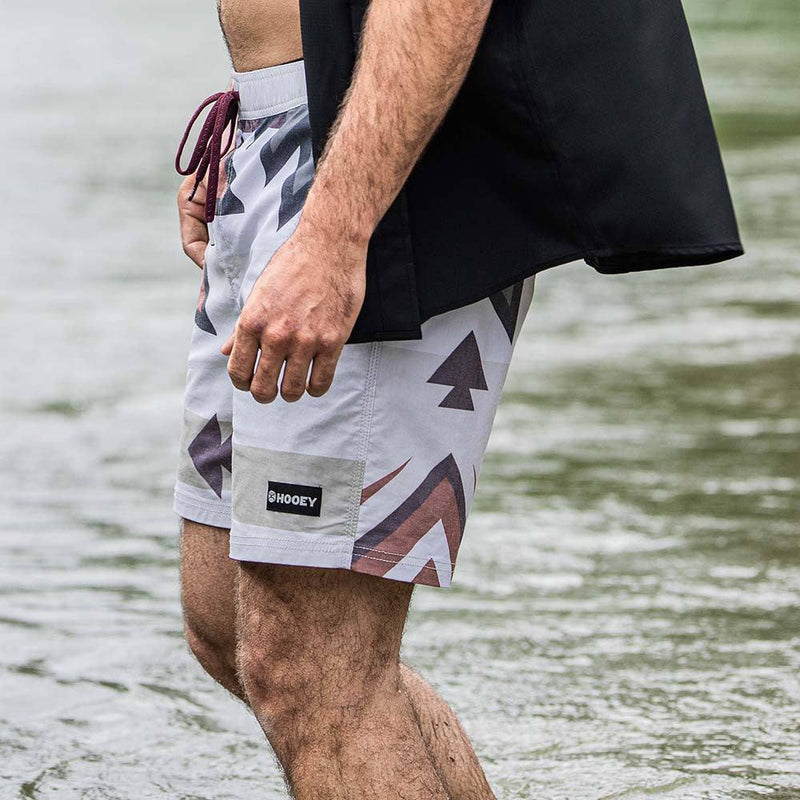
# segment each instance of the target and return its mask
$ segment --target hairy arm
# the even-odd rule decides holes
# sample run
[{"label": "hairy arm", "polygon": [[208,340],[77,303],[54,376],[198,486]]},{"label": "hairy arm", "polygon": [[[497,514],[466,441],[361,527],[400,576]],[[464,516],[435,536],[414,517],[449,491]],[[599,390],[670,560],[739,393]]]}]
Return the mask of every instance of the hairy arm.
[{"label": "hairy arm", "polygon": [[396,196],[452,102],[467,73],[489,13],[492,0],[371,0],[365,19],[354,76],[328,140],[295,232],[274,256],[254,286],[232,337],[222,350],[230,357],[228,370],[235,387],[251,391],[258,401],[269,402],[277,396],[277,381],[285,360],[281,392],[285,400],[296,400],[306,391],[317,397],[329,389],[340,352],[353,327],[364,298],[367,243],[373,231]]},{"label": "hairy arm", "polygon": [[331,235],[345,235],[355,241],[367,240],[394,199],[453,100],[464,79],[486,21],[491,0],[372,0],[367,12],[354,77],[322,157],[303,215],[306,222],[323,228]]}]

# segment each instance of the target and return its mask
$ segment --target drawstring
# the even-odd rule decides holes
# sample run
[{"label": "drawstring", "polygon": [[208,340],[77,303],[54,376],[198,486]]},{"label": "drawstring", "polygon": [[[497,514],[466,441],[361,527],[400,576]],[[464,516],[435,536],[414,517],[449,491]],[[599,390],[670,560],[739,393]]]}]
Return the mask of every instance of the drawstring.
[{"label": "drawstring", "polygon": [[[214,218],[216,210],[216,199],[220,160],[228,151],[233,143],[235,132],[235,122],[238,111],[239,92],[231,90],[217,93],[207,98],[198,108],[189,122],[178,149],[175,161],[176,171],[182,175],[195,174],[195,183],[188,200],[193,198],[200,183],[208,172],[208,181],[205,208],[205,222],[211,222]],[[190,133],[196,121],[205,108],[214,104],[203,124],[196,145],[185,170],[179,165]],[[221,145],[224,131],[230,126],[229,136],[223,149]]]}]

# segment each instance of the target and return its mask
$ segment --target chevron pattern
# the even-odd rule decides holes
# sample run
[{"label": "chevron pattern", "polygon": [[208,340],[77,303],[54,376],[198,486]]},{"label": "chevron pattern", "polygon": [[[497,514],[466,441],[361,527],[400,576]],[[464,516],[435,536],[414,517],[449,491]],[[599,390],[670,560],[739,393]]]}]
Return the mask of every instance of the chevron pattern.
[{"label": "chevron pattern", "polygon": [[[444,585],[449,583],[466,522],[466,503],[460,471],[452,452],[434,466],[413,492],[379,523],[355,541],[352,559],[352,569],[374,575],[397,578],[397,572],[407,576],[403,579],[431,585]],[[400,472],[401,467],[380,480],[381,488]]]}]

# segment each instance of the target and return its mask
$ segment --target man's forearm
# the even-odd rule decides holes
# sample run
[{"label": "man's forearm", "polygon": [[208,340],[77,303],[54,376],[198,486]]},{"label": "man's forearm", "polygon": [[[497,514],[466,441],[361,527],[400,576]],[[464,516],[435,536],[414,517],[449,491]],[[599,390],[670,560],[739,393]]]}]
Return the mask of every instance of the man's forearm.
[{"label": "man's forearm", "polygon": [[492,0],[372,0],[367,12],[358,59],[352,81],[316,171],[315,179],[306,201],[300,226],[336,238],[364,244],[390,205],[454,99],[466,75],[482,33]]}]

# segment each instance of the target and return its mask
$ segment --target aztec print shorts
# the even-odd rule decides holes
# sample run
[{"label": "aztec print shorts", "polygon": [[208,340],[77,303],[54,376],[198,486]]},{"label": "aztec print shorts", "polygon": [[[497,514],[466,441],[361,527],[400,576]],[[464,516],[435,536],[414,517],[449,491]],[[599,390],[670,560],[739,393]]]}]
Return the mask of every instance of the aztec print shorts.
[{"label": "aztec print shorts", "polygon": [[242,561],[347,569],[407,582],[449,587],[493,421],[517,336],[532,300],[533,276],[479,302],[432,317],[423,324],[421,340],[345,344],[330,390],[321,397],[261,404],[232,386],[220,348],[230,334],[252,286],[274,252],[293,231],[314,171],[302,61],[250,72],[233,74],[241,105],[234,149],[223,161],[190,350],[181,447],[174,508],[182,518],[230,530],[230,557]]}]

